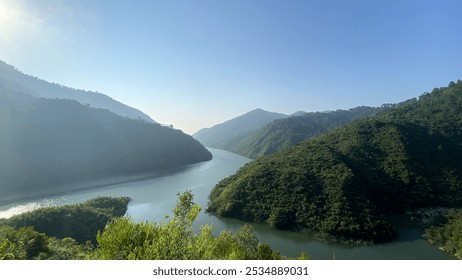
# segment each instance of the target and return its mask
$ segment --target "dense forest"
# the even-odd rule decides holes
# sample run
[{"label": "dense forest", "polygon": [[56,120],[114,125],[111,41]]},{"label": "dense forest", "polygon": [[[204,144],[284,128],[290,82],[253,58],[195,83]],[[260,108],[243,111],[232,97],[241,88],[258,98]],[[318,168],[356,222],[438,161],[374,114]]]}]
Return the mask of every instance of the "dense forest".
[{"label": "dense forest", "polygon": [[134,119],[140,119],[149,122],[156,122],[147,115],[137,109],[128,106],[113,99],[106,95],[96,92],[80,90],[49,82],[30,75],[24,74],[13,66],[6,63],[0,60],[0,85],[12,91],[19,91],[30,96],[37,97],[51,98],[68,99],[75,100],[82,104],[86,104],[95,108],[107,109],[114,113],[124,117],[128,117]]},{"label": "dense forest", "polygon": [[352,122],[354,120],[366,118],[381,112],[385,112],[395,105],[385,105],[380,108],[363,106],[354,108],[347,110],[338,110],[334,111],[305,113],[300,115],[274,120],[259,130],[253,132],[240,139],[236,139],[221,148],[253,159],[270,154],[301,142]]},{"label": "dense forest", "polygon": [[204,128],[193,134],[193,137],[201,142],[204,146],[220,149],[226,149],[227,146],[237,142],[246,137],[251,133],[261,128],[265,125],[276,119],[287,117],[287,115],[273,112],[269,112],[261,109],[255,109],[245,114],[214,126],[210,128]]},{"label": "dense forest", "polygon": [[[281,254],[271,249],[269,245],[260,243],[253,232],[252,227],[247,225],[236,232],[223,231],[217,236],[213,236],[211,225],[202,225],[198,233],[194,233],[192,225],[201,210],[199,206],[193,202],[193,196],[191,192],[186,192],[178,196],[178,202],[172,213],[172,218],[165,222],[134,222],[129,218],[125,217],[117,218],[125,213],[127,198],[99,198],[77,205],[65,206],[38,210],[1,221],[0,228],[0,259],[97,259],[120,260],[153,259],[165,260],[234,259],[285,259]],[[79,233],[79,227],[97,229],[97,233],[92,229],[90,236]],[[110,215],[109,220],[103,221],[99,215]],[[301,253],[299,259],[308,259],[307,254]],[[59,223],[52,227],[50,223]],[[44,224],[43,230],[38,229]]]},{"label": "dense forest", "polygon": [[93,250],[97,234],[105,228],[108,222],[118,217],[125,215],[129,201],[126,197],[121,198],[99,197],[80,204],[38,209],[33,211],[14,216],[8,219],[0,219],[0,259],[82,259],[87,258],[89,253]]},{"label": "dense forest", "polygon": [[449,210],[444,216],[442,221],[426,230],[423,237],[429,241],[430,243],[440,247],[443,250],[451,254],[460,259],[462,259],[462,209],[458,208]]},{"label": "dense forest", "polygon": [[234,175],[224,179],[215,186],[210,195],[208,211],[222,216],[266,223],[278,229],[309,231],[321,237],[346,242],[382,242],[395,238],[394,228],[383,216],[389,213],[399,213],[411,209],[440,206],[452,207],[462,205],[462,169],[460,162],[462,155],[462,81],[423,94],[418,100],[411,100],[383,114],[353,123],[268,156],[259,158],[243,167]]},{"label": "dense forest", "polygon": [[88,107],[72,100],[36,98],[0,86],[0,200],[4,200],[40,194],[66,191],[78,188],[86,184],[91,184],[95,181],[130,176],[150,175],[202,161],[210,160],[213,156],[199,142],[181,131],[155,124],[119,116],[107,110]]},{"label": "dense forest", "polygon": [[44,208],[14,216],[8,219],[0,219],[0,224],[16,228],[28,227],[32,227],[37,231],[45,234],[51,237],[61,238],[69,237],[80,243],[84,243],[87,241],[96,242],[96,233],[104,229],[107,223],[112,219],[123,216],[126,212],[129,199],[125,197],[121,198],[99,197],[77,205],[68,205],[57,207]]}]

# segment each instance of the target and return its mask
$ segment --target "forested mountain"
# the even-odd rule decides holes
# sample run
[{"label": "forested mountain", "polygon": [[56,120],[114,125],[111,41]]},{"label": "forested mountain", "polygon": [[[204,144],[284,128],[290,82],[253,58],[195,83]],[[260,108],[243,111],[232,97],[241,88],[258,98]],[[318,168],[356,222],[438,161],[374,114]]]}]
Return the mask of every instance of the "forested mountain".
[{"label": "forested mountain", "polygon": [[145,175],[176,168],[194,163],[211,159],[212,155],[196,140],[180,131],[159,125],[119,116],[107,110],[91,108],[72,100],[36,98],[0,86],[0,200],[23,197],[40,194],[66,191],[77,188],[92,181],[117,177]]},{"label": "forested mountain", "polygon": [[269,112],[261,109],[256,109],[245,114],[232,119],[220,124],[218,124],[210,128],[204,128],[193,134],[193,137],[198,140],[204,145],[210,147],[221,149],[226,149],[227,146],[239,140],[254,131],[259,129],[273,120],[287,117],[287,115],[273,112]]},{"label": "forested mountain", "polygon": [[379,242],[392,239],[395,234],[392,226],[383,216],[388,213],[398,213],[411,209],[434,206],[462,206],[462,166],[460,162],[462,155],[462,81],[450,83],[448,87],[436,89],[385,113],[365,120],[360,120],[348,125],[266,157],[262,157],[246,165],[235,174],[219,182],[211,192],[208,211],[223,216],[267,223],[276,228],[282,229],[310,231],[325,237],[358,242]]},{"label": "forested mountain", "polygon": [[55,83],[51,83],[23,73],[12,66],[0,60],[0,85],[8,89],[15,91],[19,91],[25,94],[35,97],[55,98],[76,100],[82,104],[97,108],[107,109],[121,116],[128,117],[134,119],[140,119],[149,122],[155,122],[149,116],[138,110],[128,106],[113,99],[106,95],[100,93],[75,89],[63,86]]},{"label": "forested mountain", "polygon": [[387,110],[392,106],[383,106],[379,108],[363,106],[347,110],[340,110],[325,112],[297,113],[290,117],[275,120],[265,126],[259,130],[254,132],[239,140],[229,144],[223,149],[251,158],[256,158],[273,153],[287,147],[347,124],[355,120],[365,118]]}]

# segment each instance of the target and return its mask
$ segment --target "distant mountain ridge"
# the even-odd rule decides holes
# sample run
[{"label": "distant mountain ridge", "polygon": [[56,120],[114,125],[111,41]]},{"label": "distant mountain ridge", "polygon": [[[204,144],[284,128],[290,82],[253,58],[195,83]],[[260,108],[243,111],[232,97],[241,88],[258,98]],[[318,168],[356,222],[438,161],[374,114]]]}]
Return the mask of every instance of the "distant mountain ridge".
[{"label": "distant mountain ridge", "polygon": [[266,125],[262,128],[249,134],[235,142],[228,145],[223,149],[251,158],[256,158],[270,154],[299,143],[312,137],[320,135],[334,129],[350,123],[355,120],[369,117],[381,112],[389,110],[392,106],[373,107],[361,106],[347,110],[340,110],[324,112],[314,112],[308,113],[299,111],[293,114],[289,117],[275,120]]},{"label": "distant mountain ridge", "polygon": [[0,202],[7,200],[54,193],[60,193],[94,185],[96,182],[115,183],[126,178],[149,176],[178,169],[191,164],[212,159],[212,155],[199,142],[183,132],[159,124],[122,117],[106,109],[98,109],[83,105],[76,100],[40,98],[12,90],[0,84]]},{"label": "distant mountain ridge", "polygon": [[276,119],[287,117],[285,114],[270,112],[260,109],[255,109],[245,114],[216,125],[210,128],[204,128],[193,134],[193,137],[206,146],[221,149],[225,149],[225,147],[250,133],[261,128],[266,124]]},{"label": "distant mountain ridge", "polygon": [[41,79],[23,73],[14,67],[0,60],[0,84],[9,89],[15,91],[19,91],[30,96],[37,97],[68,99],[75,100],[82,104],[96,108],[107,109],[121,116],[136,119],[140,119],[149,122],[156,122],[149,117],[149,116],[137,109],[133,108],[113,99],[106,95],[96,92],[87,91],[71,88],[54,83],[51,83]]}]

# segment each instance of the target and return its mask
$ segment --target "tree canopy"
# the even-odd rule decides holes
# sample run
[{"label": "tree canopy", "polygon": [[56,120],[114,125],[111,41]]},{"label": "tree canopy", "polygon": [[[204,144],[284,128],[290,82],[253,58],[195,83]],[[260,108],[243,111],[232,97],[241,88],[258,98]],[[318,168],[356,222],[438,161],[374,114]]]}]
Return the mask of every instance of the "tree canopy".
[{"label": "tree canopy", "polygon": [[196,140],[180,131],[156,124],[121,117],[107,110],[90,108],[72,100],[35,98],[3,88],[0,83],[0,165],[0,201],[9,199],[67,191],[109,180],[115,180],[129,176],[145,176],[173,170],[191,164],[212,159],[212,155]]},{"label": "tree canopy", "polygon": [[260,158],[244,166],[235,174],[219,182],[211,192],[207,211],[223,216],[238,218],[243,220],[267,223],[276,228],[309,231],[323,237],[355,242],[380,242],[395,238],[393,226],[384,218],[384,214],[400,212],[410,209],[433,206],[462,206],[462,168],[460,161],[462,154],[462,82],[458,81],[448,87],[436,89],[429,94],[424,94],[417,100],[411,100],[385,113],[353,123],[268,156]]},{"label": "tree canopy", "polygon": [[0,220],[0,225],[3,224],[15,228],[32,227],[37,231],[45,234],[49,236],[61,239],[67,237],[71,238],[82,244],[87,241],[96,242],[96,236],[97,232],[103,230],[108,222],[113,219],[125,215],[129,201],[127,197],[118,198],[104,197],[98,197],[79,204],[42,208],[14,216],[8,219]]},{"label": "tree canopy", "polygon": [[0,220],[0,259],[87,259],[95,246],[97,233],[105,228],[107,223],[113,219],[125,215],[129,201],[126,197],[119,198],[99,197],[79,204],[43,208],[17,215],[10,218]]},{"label": "tree canopy", "polygon": [[428,240],[432,244],[438,246],[445,251],[455,256],[460,259],[462,259],[462,208],[449,210],[442,221],[438,224],[431,227],[426,230],[423,237]]},{"label": "tree canopy", "polygon": [[[193,202],[193,196],[191,192],[186,192],[178,196],[178,205],[174,208],[172,218],[167,222],[145,222],[135,223],[128,218],[121,218],[113,221],[97,237],[98,246],[95,251],[93,257],[97,259],[152,259],[185,260],[214,259],[224,260],[233,259],[280,259],[284,257],[272,250],[269,245],[260,243],[256,237],[251,226],[247,225],[234,233],[227,230],[222,231],[217,237],[212,234],[212,225],[202,225],[196,234],[192,225],[200,211],[200,206]],[[306,254],[300,254],[301,259],[307,258]]]},{"label": "tree canopy", "polygon": [[314,112],[275,120],[258,130],[246,135],[239,139],[234,139],[222,148],[250,158],[256,158],[270,154],[299,143],[310,138],[314,137],[335,129],[359,119],[366,118],[388,110],[396,105],[385,106],[379,107],[372,107],[364,106],[353,108],[349,110],[340,110],[324,112]]},{"label": "tree canopy", "polygon": [[[225,260],[230,259],[285,259],[280,253],[272,250],[270,246],[259,242],[255,235],[251,226],[247,225],[236,232],[225,230],[216,236],[212,232],[212,225],[202,225],[196,233],[193,227],[193,223],[201,210],[199,205],[193,203],[193,195],[190,191],[178,195],[178,203],[173,210],[172,217],[168,221],[154,222],[134,222],[128,217],[111,218],[99,227],[97,232],[91,231],[92,236],[82,235],[80,228],[91,228],[94,221],[95,213],[75,211],[80,208],[104,207],[100,209],[102,214],[125,214],[124,205],[125,198],[115,199],[99,198],[76,205],[56,207],[28,213],[2,221],[0,225],[0,259],[83,259],[128,260],[148,259],[165,260],[188,260],[211,259]],[[59,219],[57,212],[63,218],[72,215],[71,220],[66,222]],[[301,253],[299,259],[309,259],[305,253]],[[61,226],[53,226],[49,222],[59,223]],[[89,238],[85,243],[81,240],[85,238]],[[37,226],[36,230],[29,225]],[[58,228],[66,228],[65,232]],[[82,239],[77,242],[74,238]]]}]

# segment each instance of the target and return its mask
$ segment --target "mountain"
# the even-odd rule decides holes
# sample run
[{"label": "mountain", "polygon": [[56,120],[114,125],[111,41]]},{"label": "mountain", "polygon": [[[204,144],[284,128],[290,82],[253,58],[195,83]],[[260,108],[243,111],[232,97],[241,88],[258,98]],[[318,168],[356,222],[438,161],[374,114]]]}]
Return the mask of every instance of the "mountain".
[{"label": "mountain", "polygon": [[70,99],[75,100],[85,105],[89,105],[95,108],[107,109],[121,116],[136,119],[140,119],[149,122],[155,122],[149,116],[138,110],[117,101],[101,93],[74,89],[57,84],[48,82],[32,76],[23,73],[14,67],[0,60],[0,84],[9,89],[15,91],[19,91],[25,94],[35,97],[55,98],[64,99]]},{"label": "mountain", "polygon": [[307,113],[308,112],[302,111],[299,111],[295,112],[289,116],[295,117],[298,116],[301,116]]},{"label": "mountain", "polygon": [[249,163],[243,167],[235,174],[219,182],[211,192],[207,211],[226,217],[265,223],[279,229],[308,231],[327,239],[333,239],[345,242],[379,242],[392,240],[396,234],[392,224],[385,218],[387,214],[428,207],[444,207],[462,206],[462,166],[460,162],[462,155],[462,81],[450,83],[448,87],[438,88],[387,112],[367,119],[356,121],[348,125]]},{"label": "mountain", "polygon": [[355,120],[365,118],[387,110],[392,106],[383,106],[379,108],[373,107],[362,106],[347,110],[340,110],[325,112],[314,112],[310,113],[300,112],[293,114],[289,117],[275,120],[260,129],[249,134],[245,137],[225,147],[229,151],[251,158],[256,158],[273,153],[289,146],[294,145],[302,141],[329,131],[352,122]]},{"label": "mountain", "polygon": [[83,105],[74,100],[37,98],[0,86],[0,200],[60,192],[76,189],[93,182],[111,180],[128,176],[140,176],[173,169],[194,163],[211,159],[212,155],[196,140],[180,131],[156,124],[119,116],[105,109],[98,109]]},{"label": "mountain", "polygon": [[255,109],[245,114],[232,119],[220,124],[218,124],[210,128],[204,128],[193,134],[193,137],[206,146],[221,149],[225,149],[225,147],[231,143],[233,143],[246,136],[251,132],[259,129],[268,123],[276,119],[287,117],[287,115],[273,112],[269,112],[261,109]]}]

